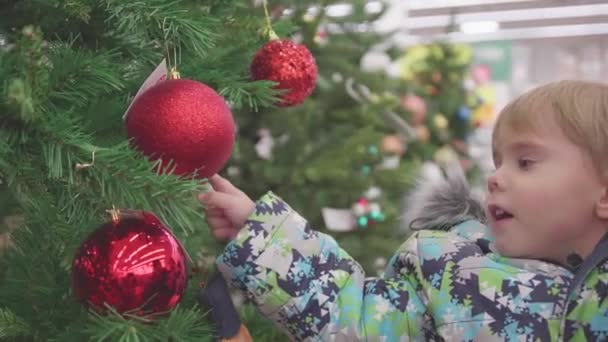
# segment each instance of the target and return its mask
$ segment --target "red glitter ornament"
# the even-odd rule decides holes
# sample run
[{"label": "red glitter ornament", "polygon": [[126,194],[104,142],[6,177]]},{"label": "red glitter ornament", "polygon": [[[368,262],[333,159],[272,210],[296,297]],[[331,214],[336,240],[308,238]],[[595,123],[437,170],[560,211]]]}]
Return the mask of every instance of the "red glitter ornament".
[{"label": "red glitter ornament", "polygon": [[314,58],[310,52],[305,46],[289,40],[280,40],[276,39],[266,43],[255,55],[250,68],[251,73],[253,80],[269,80],[279,83],[275,88],[286,90],[281,96],[281,101],[277,105],[282,107],[293,106],[300,103],[309,96],[315,88],[317,77],[317,66]]},{"label": "red glitter ornament", "polygon": [[72,267],[72,285],[73,291],[78,300],[86,302],[99,311],[105,311],[105,304],[112,306],[121,314],[127,312],[143,316],[150,314],[165,312],[174,308],[183,296],[187,283],[186,254],[178,241],[156,216],[151,213],[142,211],[127,211],[97,229],[83,242],[75,256]]},{"label": "red glitter ornament", "polygon": [[226,163],[230,157],[235,139],[235,126],[232,114],[224,99],[208,86],[196,81],[185,79],[175,79],[162,82],[147,90],[135,100],[127,114],[126,121],[127,134],[137,149],[152,159],[163,159],[159,166],[162,170],[172,159],[175,164],[175,174],[189,176],[196,171],[198,177],[205,178],[217,173]]}]

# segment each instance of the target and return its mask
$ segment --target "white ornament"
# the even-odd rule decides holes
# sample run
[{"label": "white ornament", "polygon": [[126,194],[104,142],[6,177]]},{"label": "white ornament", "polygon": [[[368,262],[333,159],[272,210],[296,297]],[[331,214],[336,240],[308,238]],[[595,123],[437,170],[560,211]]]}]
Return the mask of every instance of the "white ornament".
[{"label": "white ornament", "polygon": [[347,209],[326,208],[322,208],[322,215],[326,228],[331,231],[338,232],[347,232],[355,230],[357,226],[355,218],[351,210]]},{"label": "white ornament", "polygon": [[388,156],[383,156],[382,162],[379,166],[379,169],[392,170],[399,168],[401,158],[397,155],[390,155]]},{"label": "white ornament", "polygon": [[272,158],[272,154],[273,148],[275,144],[274,139],[271,134],[269,129],[264,128],[259,130],[258,131],[258,136],[260,136],[260,140],[256,143],[255,148],[258,156],[263,159],[268,160]]},{"label": "white ornament", "polygon": [[401,66],[399,62],[393,62],[386,66],[385,71],[386,75],[390,77],[390,78],[397,79],[401,77]]},{"label": "white ornament", "polygon": [[336,72],[334,73],[333,73],[331,77],[333,82],[338,83],[343,82],[344,79],[341,73]]},{"label": "white ornament", "polygon": [[391,63],[391,59],[385,52],[379,51],[372,51],[367,52],[361,59],[360,64],[361,69],[366,72],[372,72],[385,70],[387,66]]},{"label": "white ornament", "polygon": [[463,85],[465,89],[465,90],[469,91],[473,91],[476,87],[476,85],[473,79],[471,78],[467,78],[463,81]]},{"label": "white ornament", "polygon": [[368,211],[368,210],[367,206],[357,202],[352,207],[352,212],[357,216],[361,216],[365,215]]},{"label": "white ornament", "polygon": [[379,187],[373,186],[366,191],[364,195],[367,199],[372,200],[374,200],[378,198],[382,195],[382,191]]}]

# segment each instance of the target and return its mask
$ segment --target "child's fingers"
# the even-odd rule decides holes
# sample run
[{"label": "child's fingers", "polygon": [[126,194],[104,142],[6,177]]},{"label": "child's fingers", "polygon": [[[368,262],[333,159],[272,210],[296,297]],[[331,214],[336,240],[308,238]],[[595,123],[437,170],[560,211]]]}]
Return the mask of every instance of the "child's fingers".
[{"label": "child's fingers", "polygon": [[230,221],[226,218],[222,216],[207,216],[206,221],[212,230],[215,230],[227,228],[232,228],[232,225]]},{"label": "child's fingers", "polygon": [[231,229],[221,229],[215,230],[213,231],[213,235],[216,239],[221,240],[228,240],[233,239],[236,235],[237,232],[233,229],[229,228]]},{"label": "child's fingers", "polygon": [[206,217],[217,216],[221,217],[224,216],[224,210],[220,208],[211,207],[207,207],[204,209],[205,215]]},{"label": "child's fingers", "polygon": [[209,181],[212,186],[214,190],[230,194],[241,194],[241,191],[234,186],[234,185],[224,178],[217,174],[216,174],[209,178]]},{"label": "child's fingers", "polygon": [[234,196],[221,192],[213,191],[211,192],[203,193],[198,196],[199,201],[205,206],[209,208],[218,208],[222,209],[229,208],[235,204],[235,200]]}]

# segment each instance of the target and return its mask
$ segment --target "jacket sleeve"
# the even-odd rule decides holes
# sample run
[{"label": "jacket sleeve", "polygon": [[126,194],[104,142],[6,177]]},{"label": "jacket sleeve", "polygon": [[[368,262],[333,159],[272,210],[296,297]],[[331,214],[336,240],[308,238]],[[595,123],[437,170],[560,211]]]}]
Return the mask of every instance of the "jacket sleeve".
[{"label": "jacket sleeve", "polygon": [[307,221],[274,194],[268,193],[256,203],[256,209],[236,238],[227,245],[224,251],[217,259],[218,268],[231,286],[242,291],[257,306],[261,313],[275,322],[294,341],[337,341],[380,340],[395,341],[403,339],[424,341],[430,323],[423,300],[419,296],[417,286],[406,278],[366,278],[361,266],[339,247],[334,239],[327,235],[312,230]]}]

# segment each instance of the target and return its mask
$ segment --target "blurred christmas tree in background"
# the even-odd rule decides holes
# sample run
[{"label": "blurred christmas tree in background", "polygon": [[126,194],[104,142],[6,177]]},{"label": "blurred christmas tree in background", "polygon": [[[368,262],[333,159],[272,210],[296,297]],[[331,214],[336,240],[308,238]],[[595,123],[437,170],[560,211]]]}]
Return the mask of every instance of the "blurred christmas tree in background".
[{"label": "blurred christmas tree in background", "polygon": [[343,247],[372,274],[381,273],[386,260],[405,239],[408,231],[400,228],[402,199],[419,175],[419,169],[427,160],[443,165],[459,158],[467,168],[466,136],[474,127],[469,113],[478,105],[470,100],[464,85],[472,55],[468,46],[437,44],[409,48],[405,51],[379,48],[390,35],[369,30],[385,11],[380,2],[351,1],[348,7],[310,1],[287,2],[281,1],[270,2],[271,13],[277,13],[276,18],[292,18],[301,28],[292,35],[307,46],[316,58],[319,71],[317,86],[312,96],[299,106],[254,112],[242,111],[237,114],[238,130],[237,149],[225,173],[227,177],[255,199],[270,189],[282,197],[312,223],[313,227],[333,235]]}]

